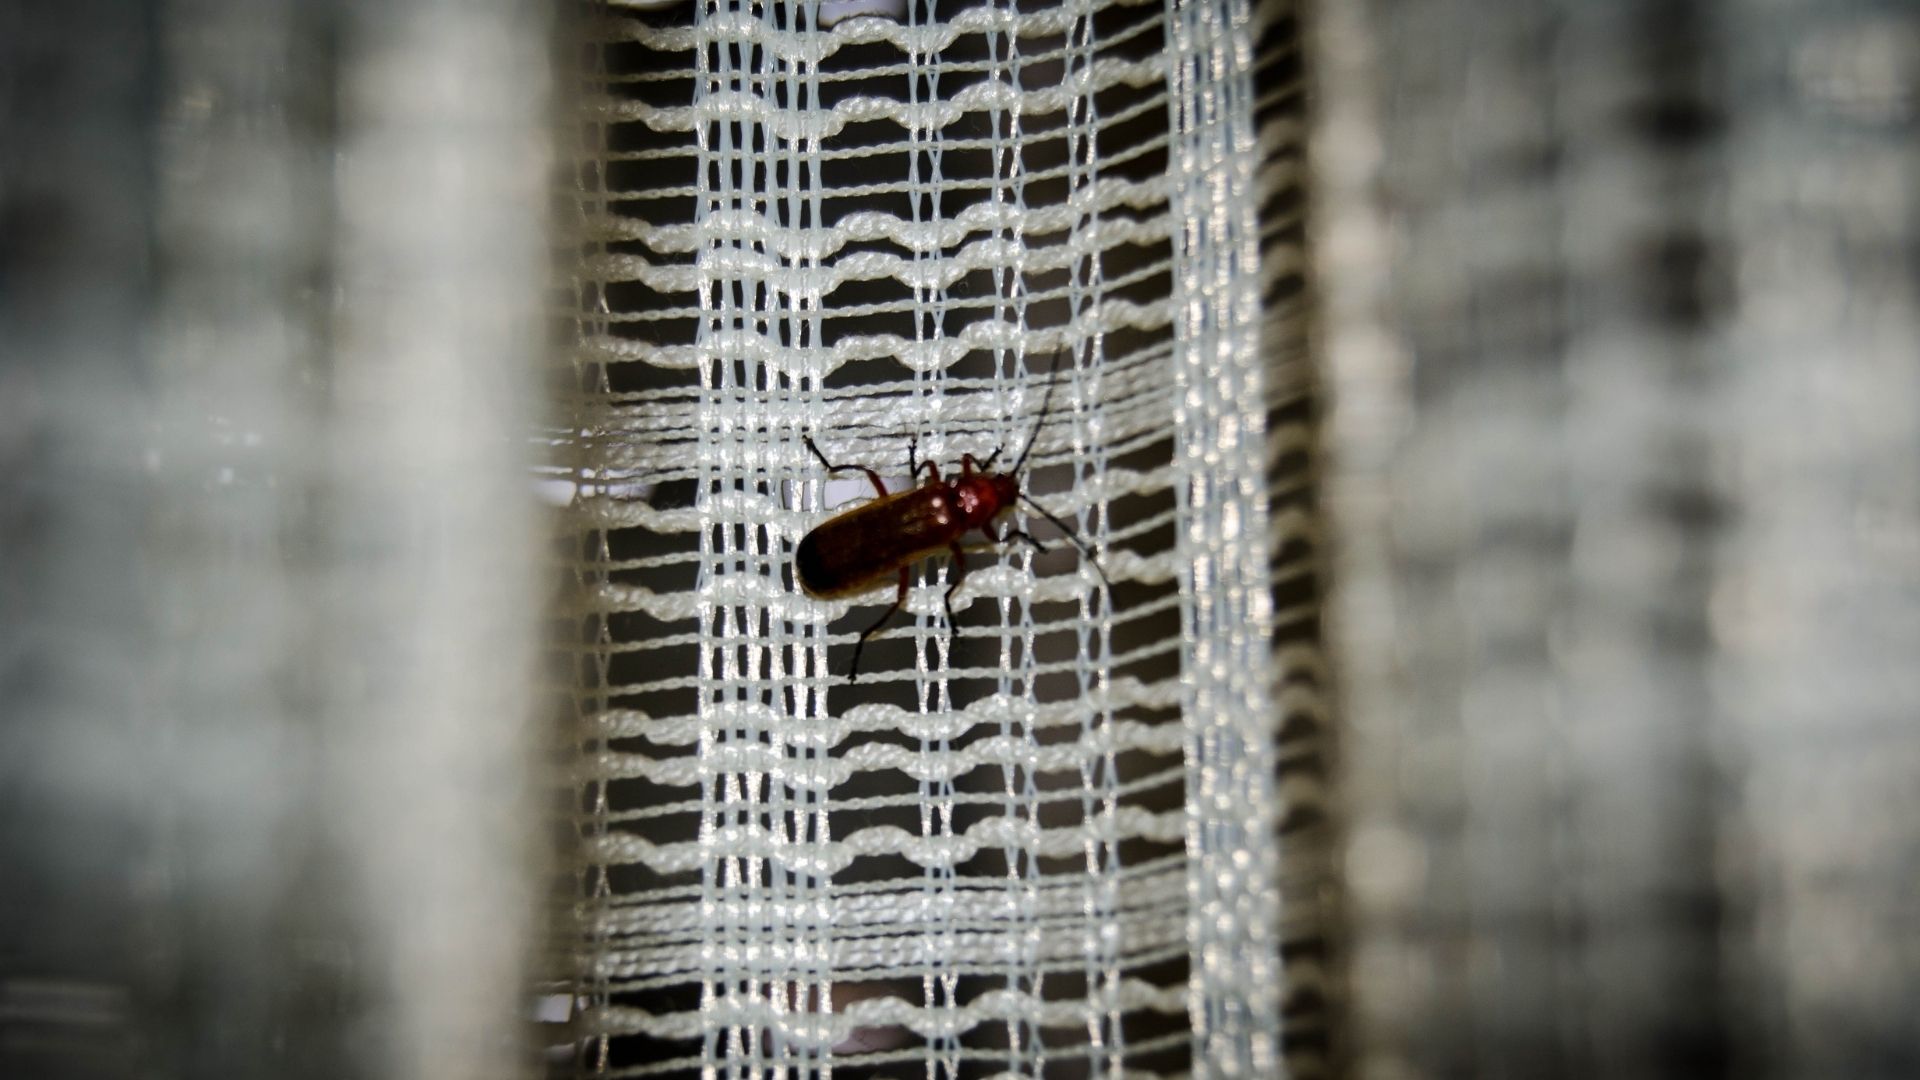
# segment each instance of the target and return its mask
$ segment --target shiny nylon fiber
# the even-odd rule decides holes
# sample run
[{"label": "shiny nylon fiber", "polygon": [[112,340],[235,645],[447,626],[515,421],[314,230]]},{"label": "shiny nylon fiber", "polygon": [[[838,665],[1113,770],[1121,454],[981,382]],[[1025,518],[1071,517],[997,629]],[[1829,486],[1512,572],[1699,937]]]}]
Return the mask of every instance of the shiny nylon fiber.
[{"label": "shiny nylon fiber", "polygon": [[[1122,2],[1016,7],[907,5],[898,17],[834,20],[830,5],[696,6],[679,13],[602,11],[586,26],[576,407],[582,436],[568,538],[575,591],[576,810],[581,1074],[803,1076],[866,1065],[857,1075],[1275,1075],[1280,1071],[1280,905],[1273,610],[1266,476],[1287,453],[1269,438],[1271,359],[1297,320],[1263,318],[1259,192],[1288,184],[1292,159],[1256,137],[1255,40],[1290,19],[1230,2]],[[1107,578],[1037,513],[1011,517],[1049,549],[969,542],[950,635],[941,601],[958,568],[942,557],[917,568],[903,609],[866,648],[857,684],[843,680],[854,639],[894,599],[891,586],[845,602],[810,600],[792,579],[792,547],[836,505],[873,494],[856,472],[830,479],[801,442],[810,433],[828,457],[906,484],[908,443],[946,472],[967,452],[1005,469],[1037,430],[1022,486],[1093,549]],[[1278,233],[1283,262],[1297,267],[1298,227]],[[1291,83],[1263,99],[1298,104]]]}]

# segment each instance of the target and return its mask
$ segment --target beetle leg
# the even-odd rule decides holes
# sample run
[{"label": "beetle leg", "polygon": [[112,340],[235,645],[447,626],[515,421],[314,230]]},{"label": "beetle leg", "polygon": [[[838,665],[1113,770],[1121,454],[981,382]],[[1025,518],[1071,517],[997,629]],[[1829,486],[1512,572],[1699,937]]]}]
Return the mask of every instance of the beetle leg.
[{"label": "beetle leg", "polygon": [[985,466],[980,466],[976,459],[969,453],[962,455],[962,477],[969,477],[973,475],[977,466],[984,470]]},{"label": "beetle leg", "polygon": [[908,592],[910,570],[906,567],[902,567],[899,574],[898,588],[895,601],[880,617],[861,634],[857,642],[848,675],[849,682],[856,681],[860,657],[867,640],[879,631],[900,608],[903,604]]},{"label": "beetle leg", "polygon": [[981,526],[981,530],[988,540],[997,543],[1018,539],[1026,542],[1038,552],[1043,554],[1048,552],[1048,548],[1031,535],[1023,530],[1017,529],[1009,529],[1005,535],[997,535],[993,524],[989,522]]},{"label": "beetle leg", "polygon": [[952,598],[965,576],[966,566],[963,550],[957,541],[950,545],[952,574],[952,579],[944,595],[944,601],[948,622],[950,642],[957,633],[957,626],[952,607]]},{"label": "beetle leg", "polygon": [[844,471],[859,471],[864,473],[870,480],[879,496],[884,496],[888,493],[879,475],[873,469],[856,465],[836,465],[830,462],[814,443],[809,435],[803,435],[803,441],[806,446],[821,463],[829,474]]},{"label": "beetle leg", "polygon": [[917,482],[919,472],[924,468],[927,472],[931,481],[938,482],[940,478],[938,471],[937,463],[931,460],[924,462],[917,462],[917,434],[910,439],[909,448],[909,474],[910,482]]},{"label": "beetle leg", "polygon": [[1032,547],[1036,552],[1044,554],[1049,550],[1046,546],[1025,531],[1017,529],[1010,529],[1005,538],[1010,541],[1016,539],[1024,541]]},{"label": "beetle leg", "polygon": [[1076,536],[1070,526],[1056,515],[1022,492],[1019,499],[1038,512],[1062,531],[1064,538],[1080,550],[1109,588],[1113,585],[1094,553],[1083,541]]}]

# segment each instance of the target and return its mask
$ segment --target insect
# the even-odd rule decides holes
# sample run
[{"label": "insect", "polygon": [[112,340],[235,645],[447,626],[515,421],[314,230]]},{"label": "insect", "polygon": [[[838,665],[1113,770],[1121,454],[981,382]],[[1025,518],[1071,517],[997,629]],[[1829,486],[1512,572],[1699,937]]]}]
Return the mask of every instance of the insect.
[{"label": "insect", "polygon": [[802,441],[828,472],[862,471],[872,483],[879,498],[833,517],[811,530],[798,544],[795,563],[797,581],[808,595],[821,599],[839,599],[859,594],[890,577],[898,577],[894,603],[860,635],[849,669],[849,681],[857,679],[860,656],[867,641],[900,609],[907,595],[912,567],[945,549],[952,559],[953,575],[943,597],[950,635],[955,625],[951,601],[967,570],[960,538],[976,528],[994,542],[1021,539],[1043,553],[1048,549],[1025,531],[1009,528],[1003,536],[996,533],[994,520],[1022,501],[1054,524],[1092,563],[1104,582],[1108,580],[1096,557],[1062,520],[1021,491],[1019,476],[1048,417],[1061,354],[1055,354],[1039,418],[1013,467],[1003,474],[991,471],[1002,447],[982,461],[964,453],[958,476],[941,477],[936,462],[917,460],[917,436],[908,442],[908,477],[913,481],[924,468],[928,478],[918,486],[890,494],[877,472],[864,466],[831,463],[807,434]]}]

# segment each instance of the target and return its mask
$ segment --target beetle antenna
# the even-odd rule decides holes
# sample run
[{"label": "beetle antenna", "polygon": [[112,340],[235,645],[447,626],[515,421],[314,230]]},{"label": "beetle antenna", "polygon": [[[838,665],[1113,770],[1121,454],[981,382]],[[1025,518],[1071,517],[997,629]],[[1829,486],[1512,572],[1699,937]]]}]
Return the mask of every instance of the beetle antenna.
[{"label": "beetle antenna", "polygon": [[1009,474],[1019,475],[1035,444],[1041,429],[1049,416],[1052,395],[1057,382],[1057,376],[1060,359],[1068,351],[1065,346],[1055,352],[1049,371],[1049,379],[1043,401],[1042,409],[1026,445]]},{"label": "beetle antenna", "polygon": [[1094,553],[1074,532],[1064,521],[1022,491],[1018,497],[1056,526],[1069,541],[1074,544],[1095,568],[1108,588],[1112,589],[1112,584]]}]

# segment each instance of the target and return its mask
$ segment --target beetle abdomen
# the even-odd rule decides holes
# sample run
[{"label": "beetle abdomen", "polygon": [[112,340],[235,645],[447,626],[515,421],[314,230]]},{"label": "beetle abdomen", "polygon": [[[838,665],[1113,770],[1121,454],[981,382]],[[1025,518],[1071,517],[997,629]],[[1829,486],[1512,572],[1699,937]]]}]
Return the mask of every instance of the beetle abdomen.
[{"label": "beetle abdomen", "polygon": [[895,578],[901,568],[948,547],[958,537],[953,528],[950,501],[943,486],[929,485],[881,498],[831,518],[805,535],[796,548],[795,569],[800,586],[815,598],[832,599],[854,595]]}]

